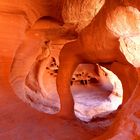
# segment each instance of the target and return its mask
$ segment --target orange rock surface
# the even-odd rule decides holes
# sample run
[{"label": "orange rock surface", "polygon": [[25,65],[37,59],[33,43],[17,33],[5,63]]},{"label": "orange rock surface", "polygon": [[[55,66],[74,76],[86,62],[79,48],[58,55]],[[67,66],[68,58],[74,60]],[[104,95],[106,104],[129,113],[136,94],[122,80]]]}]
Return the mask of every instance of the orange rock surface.
[{"label": "orange rock surface", "polygon": [[[1,68],[0,71],[0,129],[0,139],[5,140],[17,139],[22,140],[47,140],[70,140],[74,139],[79,140],[133,140],[140,140],[140,98],[139,94],[140,88],[140,59],[139,55],[140,47],[140,4],[139,0],[130,1],[128,0],[76,0],[28,0],[14,1],[5,0],[0,2],[0,59]],[[71,120],[70,119],[76,116],[78,119]],[[25,104],[24,102],[31,105],[33,108]],[[23,102],[16,97],[15,93]],[[84,63],[87,64],[77,66]],[[32,109],[35,108],[40,111]],[[46,113],[38,112],[41,111]]]}]

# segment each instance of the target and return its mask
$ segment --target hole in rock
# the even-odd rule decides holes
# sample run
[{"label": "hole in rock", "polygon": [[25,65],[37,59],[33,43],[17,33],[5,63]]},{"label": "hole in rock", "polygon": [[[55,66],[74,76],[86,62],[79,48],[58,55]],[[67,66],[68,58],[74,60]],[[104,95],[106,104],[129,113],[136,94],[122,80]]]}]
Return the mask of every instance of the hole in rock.
[{"label": "hole in rock", "polygon": [[122,87],[121,82],[115,74],[105,68],[98,65],[88,64],[80,64],[76,70],[73,75],[72,85],[71,88],[75,102],[75,112],[77,117],[84,121],[89,121],[93,118],[97,118],[97,117],[101,118],[104,117],[114,111],[117,110],[118,106],[122,103],[122,97],[123,91]]},{"label": "hole in rock", "polygon": [[[20,46],[16,54],[11,70],[11,84],[16,94],[24,101],[30,105],[38,110],[46,113],[53,114],[57,113],[60,109],[60,103],[58,94],[56,88],[56,78],[58,70],[59,60],[58,62],[58,57],[61,49],[66,42],[72,38],[62,38],[62,33],[67,36],[67,31],[62,29],[64,28],[57,23],[52,21],[47,21],[43,19],[43,25],[42,21],[35,24],[29,32],[28,30],[28,34],[35,35],[37,34],[41,36],[39,42],[39,39],[35,40],[35,39],[28,39],[25,41],[25,45]],[[110,71],[105,68],[98,65],[88,64],[80,64],[75,71],[71,80],[71,89],[73,96],[75,104],[74,110],[77,117],[82,120],[87,122],[91,120],[92,118],[103,117],[116,110],[117,110],[118,106],[122,103],[122,96],[123,92],[122,85],[120,81],[117,76]],[[24,62],[27,66],[22,67]],[[54,25],[56,27],[54,31],[49,29],[54,29]],[[27,37],[30,38],[31,36]],[[48,30],[45,29],[48,28]]]},{"label": "hole in rock", "polygon": [[[71,80],[71,89],[73,96],[75,104],[75,113],[78,118],[82,120],[87,122],[94,118],[100,117],[101,118],[116,110],[117,110],[118,106],[122,103],[122,96],[123,92],[121,83],[117,76],[110,71],[105,68],[98,65],[89,64],[80,64],[75,71]],[[47,113],[54,114],[59,111],[60,108],[59,97],[57,93],[56,84],[56,78],[58,70],[58,60],[56,51],[54,51],[48,58],[45,63],[44,70],[39,69],[38,76],[38,85],[40,89],[40,90],[36,89],[36,94],[40,94],[41,97],[42,95],[42,101],[39,103],[42,104],[41,111],[43,111]],[[32,78],[33,71],[27,76],[27,80],[28,86],[29,86],[31,82],[30,81]],[[40,63],[41,68],[43,68]],[[98,66],[98,68],[94,68],[97,67]]]}]

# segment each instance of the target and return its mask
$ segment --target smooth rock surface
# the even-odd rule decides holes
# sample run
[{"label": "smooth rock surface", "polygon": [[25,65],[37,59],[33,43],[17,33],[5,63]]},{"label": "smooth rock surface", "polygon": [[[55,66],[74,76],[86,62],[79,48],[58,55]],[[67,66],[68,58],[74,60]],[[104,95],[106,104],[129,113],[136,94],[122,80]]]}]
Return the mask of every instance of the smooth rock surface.
[{"label": "smooth rock surface", "polygon": [[[24,140],[38,139],[45,140],[47,139],[52,140],[69,140],[74,139],[81,140],[96,139],[95,137],[98,136],[97,140],[109,140],[107,139],[116,140],[140,140],[140,119],[140,109],[139,104],[140,99],[139,94],[140,89],[139,78],[140,73],[139,66],[139,16],[140,4],[139,0],[135,0],[131,1],[127,0],[105,0],[105,5],[100,9],[104,1],[72,0],[53,0],[49,1],[39,0],[19,0],[21,1],[13,0],[5,0],[0,2],[0,41],[1,45],[0,58],[0,62],[1,66],[0,71],[0,100],[1,98],[0,107],[0,139],[5,140],[11,140],[15,139]],[[39,55],[43,53],[49,55],[44,46],[44,42],[52,41],[51,42],[54,49],[57,43],[62,47],[64,43],[75,40],[79,35],[82,30],[84,39],[86,38],[85,34],[92,34],[92,36],[89,35],[85,44],[85,52],[89,46],[93,46],[93,38],[98,41],[98,49],[100,49],[105,46],[105,42],[109,43],[110,41],[106,40],[108,36],[105,35],[104,40],[101,40],[104,34],[108,33],[108,35],[113,34],[113,37],[118,41],[117,46],[117,51],[120,47],[120,50],[113,53],[113,57],[117,53],[121,54],[121,57],[115,62],[103,64],[111,70],[121,80],[123,88],[123,103],[122,107],[116,116],[112,117],[116,119],[112,125],[112,118],[100,118],[93,119],[91,123],[83,123],[76,121],[67,121],[54,116],[50,116],[39,112],[31,108],[19,100],[15,95],[9,83],[9,75],[11,78],[11,82],[17,86],[18,92],[16,93],[21,93],[21,89],[25,91],[25,85],[27,85],[31,88],[34,88],[39,91],[41,86],[42,92],[47,89],[43,86],[47,83],[45,76],[42,72],[42,69],[46,68],[44,64],[46,59],[45,55]],[[99,81],[105,83],[102,87],[112,87],[108,83],[108,79],[104,78]],[[56,21],[50,25],[42,20],[51,19],[49,22]],[[98,55],[103,59],[103,54],[108,54],[108,51],[104,51]],[[42,26],[46,26],[45,33],[42,34]],[[96,21],[96,26],[92,26],[96,17],[99,17]],[[90,52],[91,56],[95,56],[97,53]],[[19,96],[26,98],[23,93]],[[99,12],[93,8],[100,8]],[[38,68],[36,72],[34,68],[35,65]],[[77,28],[75,24],[80,21]],[[110,44],[110,50],[114,40]],[[73,95],[77,88],[73,89]],[[32,99],[28,95],[28,101]],[[41,61],[42,66],[37,62]],[[50,35],[50,33],[55,34],[55,36]],[[44,96],[46,94],[43,94],[38,97]],[[84,97],[81,101],[85,102]],[[18,59],[14,58],[15,54]],[[106,128],[111,125],[110,129]],[[74,32],[78,30],[78,34]],[[11,65],[13,61],[17,61]],[[38,63],[41,67],[41,70],[38,65]],[[35,30],[30,31],[31,28]],[[84,92],[85,88],[81,90]],[[38,77],[36,73],[40,75]],[[23,57],[25,61],[23,62]]]},{"label": "smooth rock surface", "polygon": [[[61,31],[63,28],[50,22],[44,21],[43,25],[43,21],[35,26],[33,30],[27,32],[26,38],[22,44],[18,49],[15,55],[11,70],[10,78],[10,82],[15,92],[22,100],[38,110],[46,113],[53,114],[57,113],[60,109],[60,103],[59,98],[56,87],[56,78],[59,64],[58,60],[59,52],[63,46],[56,43],[53,45],[56,39],[62,40],[61,35]],[[87,78],[89,76],[94,78],[94,67],[91,65],[83,65],[76,69],[74,76],[75,80],[72,86],[73,97],[75,101],[75,113],[78,118],[84,121],[89,121],[93,118],[98,117],[103,117],[116,110],[121,103],[122,103],[123,91],[121,83],[117,77],[112,73],[108,69],[102,68],[107,74],[107,76],[102,77],[97,80],[99,80],[98,84],[91,84]],[[50,39],[52,37],[52,42],[48,41],[46,45],[44,41]],[[82,77],[78,77],[75,75],[83,73]],[[57,38],[52,36],[56,36],[57,29],[59,30]],[[47,28],[49,33],[49,36],[47,36]],[[64,45],[67,40],[64,40],[63,43]],[[85,79],[87,83],[82,83]],[[54,28],[55,33],[56,34],[52,33]],[[42,27],[39,30],[39,25]],[[23,67],[22,66],[23,64],[27,64]],[[80,83],[74,83],[78,81]]]}]

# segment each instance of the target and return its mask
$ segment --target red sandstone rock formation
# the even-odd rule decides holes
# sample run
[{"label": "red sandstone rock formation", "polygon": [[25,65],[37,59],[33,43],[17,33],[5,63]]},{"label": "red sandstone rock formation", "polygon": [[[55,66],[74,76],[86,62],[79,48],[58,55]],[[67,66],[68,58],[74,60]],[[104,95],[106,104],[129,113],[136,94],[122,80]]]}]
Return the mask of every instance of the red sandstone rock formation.
[{"label": "red sandstone rock formation", "polygon": [[79,31],[85,27],[91,22],[93,18],[99,11],[103,5],[105,1],[103,0],[72,0],[74,1],[69,0],[65,0],[63,4],[62,16],[65,23],[68,24],[73,24],[78,28],[75,30]]},{"label": "red sandstone rock formation", "polygon": [[[140,4],[139,0],[130,1],[126,0],[122,1],[118,0],[113,1],[109,0],[77,0],[59,0],[45,1],[41,0],[17,1],[10,1],[6,0],[0,3],[0,21],[1,51],[0,55],[1,61],[7,63],[2,63],[1,70],[5,77],[0,76],[7,81],[10,76],[10,81],[16,93],[23,100],[39,110],[46,112],[52,113],[52,107],[55,114],[59,109],[59,100],[57,94],[46,94],[47,89],[52,89],[51,82],[56,83],[52,80],[48,81],[47,80],[48,73],[51,74],[56,77],[57,66],[49,68],[47,74],[46,69],[46,65],[49,65],[52,60],[47,59],[53,57],[53,55],[58,56],[60,49],[64,46],[61,52],[60,59],[60,68],[57,83],[62,109],[67,103],[71,104],[73,100],[70,93],[70,81],[75,68],[80,63],[99,63],[110,70],[109,71],[104,68],[102,68],[108,75],[108,77],[112,76],[111,70],[121,80],[123,88],[123,106],[115,117],[115,119],[109,130],[107,131],[97,139],[110,139],[114,140],[123,139],[129,140],[139,139],[140,135],[139,122],[139,103],[140,99],[139,94],[139,77],[140,73],[139,68],[140,63],[139,52],[140,24],[139,22],[140,16],[139,12],[140,8]],[[98,76],[100,83],[106,83],[110,80],[113,86],[113,91],[117,91],[118,87],[116,80],[108,78],[105,76]],[[76,101],[76,109],[78,116],[84,118],[85,116],[80,114],[87,112],[82,110],[84,107]],[[74,113],[73,108],[73,104],[64,108],[66,114],[70,106],[70,113]],[[49,51],[47,43],[51,40],[51,48]],[[115,100],[114,95],[110,94],[109,99]],[[58,60],[52,62],[59,64]],[[109,105],[114,105],[112,101]],[[98,74],[95,70],[94,75]],[[78,40],[77,35],[76,31],[78,31]],[[59,47],[59,51],[55,49]],[[110,85],[110,83],[102,86]],[[58,99],[54,101],[51,99]],[[90,114],[86,116],[93,116]],[[122,97],[118,100],[121,101]]]},{"label": "red sandstone rock formation", "polygon": [[[133,37],[134,36],[138,37],[139,33],[139,11],[132,7],[123,7],[122,1],[115,1],[117,2],[106,0],[105,4],[97,15],[89,25],[80,32],[79,37],[75,42],[69,43],[64,46],[60,53],[60,66],[57,79],[58,92],[60,96],[62,108],[60,114],[68,117],[73,115],[73,106],[74,104],[71,96],[71,92],[69,86],[69,82],[71,78],[72,73],[79,63],[89,62],[92,63],[106,63],[111,62],[112,64],[112,70],[115,65],[113,63],[116,61],[119,65],[119,63],[125,65],[125,68],[130,67],[130,72],[135,74],[133,81],[134,85],[131,85],[129,91],[126,85],[123,86],[125,91],[124,94],[124,104],[129,98],[129,102],[133,102],[130,97],[135,94],[137,94],[133,92],[137,86],[138,82],[136,76],[138,75],[135,69],[131,65],[127,63],[123,55],[120,53],[119,46],[129,62],[133,64],[134,66],[139,67],[139,57],[137,56],[139,45],[134,42],[139,42],[133,38],[134,45],[126,46],[124,45],[122,46],[121,38],[126,38],[130,40],[129,36]],[[137,131],[137,136],[135,136],[130,132],[127,131],[126,134],[122,134],[121,130],[128,126],[119,124],[123,127],[116,127],[114,131],[118,131],[116,136],[111,139],[124,138],[130,138],[130,139],[137,138],[139,134]],[[124,72],[123,76],[130,77],[125,75],[125,71],[121,72],[122,73],[117,73],[118,77]],[[58,80],[62,77],[63,74],[66,77],[62,80]],[[132,121],[138,128],[138,124],[133,120]],[[123,80],[122,79],[123,84],[128,84]],[[129,115],[129,113],[126,113],[124,108],[125,115]],[[118,71],[118,68],[116,66],[115,71]],[[111,138],[108,133],[108,135],[106,138]],[[71,57],[73,61],[69,61]],[[66,72],[66,67],[69,68]],[[114,123],[118,124],[118,121]],[[127,48],[128,49],[124,49],[124,47]],[[131,57],[127,55],[132,55]],[[67,110],[69,106],[69,111]],[[104,139],[105,137],[100,138]],[[125,44],[128,44],[129,40],[128,42]],[[121,116],[121,112],[119,115]],[[119,121],[121,122],[121,118]],[[132,138],[130,136],[132,135]],[[114,20],[113,18],[114,15]],[[119,43],[120,40],[120,45]]]}]

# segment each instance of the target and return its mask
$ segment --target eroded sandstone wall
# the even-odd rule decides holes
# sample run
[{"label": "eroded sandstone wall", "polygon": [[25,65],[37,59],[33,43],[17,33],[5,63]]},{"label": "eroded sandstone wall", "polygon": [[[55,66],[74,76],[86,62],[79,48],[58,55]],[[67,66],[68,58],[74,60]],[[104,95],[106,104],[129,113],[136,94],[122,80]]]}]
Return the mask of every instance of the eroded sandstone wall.
[{"label": "eroded sandstone wall", "polygon": [[[24,63],[16,63],[16,68],[13,72],[15,77],[19,74],[24,74],[18,79],[22,78],[25,80],[24,76],[29,74],[29,71],[36,58],[36,55],[42,51],[40,47],[44,42],[44,34],[40,37],[40,30],[37,34],[34,31],[32,35],[28,31],[39,18],[46,16],[51,17],[58,21],[59,26],[64,24],[74,24],[74,26],[66,26],[66,30],[68,28],[72,29],[72,33],[74,30],[79,31],[89,25],[93,19],[95,15],[98,15],[98,11],[104,3],[104,1],[89,1],[85,0],[73,1],[67,0],[63,1],[57,0],[47,1],[41,0],[19,1],[10,1],[6,0],[0,2],[0,30],[1,58],[6,62],[8,57],[8,65],[3,63],[2,67],[0,71],[8,76],[4,78],[8,80],[10,68],[16,51],[19,51],[19,58],[23,57],[25,60]],[[110,69],[119,77],[122,82],[123,87],[125,92],[124,97],[129,100],[118,114],[114,124],[108,132],[99,139],[105,139],[112,138],[113,140],[122,139],[138,139],[140,134],[139,133],[139,81],[139,74],[140,76],[139,68],[134,68],[139,66],[139,31],[140,27],[139,22],[140,15],[139,14],[140,4],[139,0],[129,1],[125,0],[123,4],[118,6],[109,16],[108,14],[107,26],[106,26],[109,32],[113,32],[114,36],[119,38],[123,58],[126,58],[127,63],[121,63],[116,62],[112,65]],[[101,25],[105,22],[102,22],[102,17],[97,24]],[[54,47],[56,42],[59,44],[63,43],[59,40],[54,42]],[[30,57],[24,57],[24,50]],[[86,33],[91,32],[90,28],[86,28]],[[118,3],[115,0],[112,4]],[[87,45],[88,45],[88,42],[83,42]],[[128,7],[122,7],[124,3],[124,5]],[[58,29],[63,29],[62,26]],[[35,44],[30,43],[35,41]],[[18,90],[21,90],[20,85]],[[101,31],[100,34],[104,34]],[[90,36],[89,38],[91,43]],[[24,90],[24,87],[21,88]],[[109,2],[109,0],[105,0]],[[65,29],[61,32],[65,31]],[[131,66],[133,65],[136,67]],[[33,55],[30,54],[33,53]],[[22,60],[19,61],[22,62]]]}]

